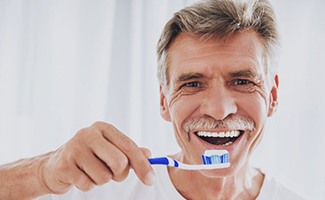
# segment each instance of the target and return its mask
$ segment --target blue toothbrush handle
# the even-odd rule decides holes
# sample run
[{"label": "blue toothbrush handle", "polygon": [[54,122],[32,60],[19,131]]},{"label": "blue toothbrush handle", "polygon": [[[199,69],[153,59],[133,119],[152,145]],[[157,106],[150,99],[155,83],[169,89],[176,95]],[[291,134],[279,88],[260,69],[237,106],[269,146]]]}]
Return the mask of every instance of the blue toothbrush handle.
[{"label": "blue toothbrush handle", "polygon": [[165,157],[158,157],[156,158],[149,158],[148,160],[150,164],[155,165],[169,165],[169,162],[167,158]]},{"label": "blue toothbrush handle", "polygon": [[158,157],[154,158],[149,158],[148,160],[150,164],[155,165],[165,165],[170,166],[177,167],[179,166],[178,162],[170,158],[166,157]]}]

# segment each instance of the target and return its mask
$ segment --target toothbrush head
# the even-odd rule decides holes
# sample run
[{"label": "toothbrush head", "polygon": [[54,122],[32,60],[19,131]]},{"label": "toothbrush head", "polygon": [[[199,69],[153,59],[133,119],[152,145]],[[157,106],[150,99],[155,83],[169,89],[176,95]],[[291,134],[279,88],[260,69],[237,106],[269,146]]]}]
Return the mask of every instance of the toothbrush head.
[{"label": "toothbrush head", "polygon": [[206,150],[202,156],[202,161],[204,165],[219,164],[221,164],[230,165],[229,154],[230,153],[226,150]]}]

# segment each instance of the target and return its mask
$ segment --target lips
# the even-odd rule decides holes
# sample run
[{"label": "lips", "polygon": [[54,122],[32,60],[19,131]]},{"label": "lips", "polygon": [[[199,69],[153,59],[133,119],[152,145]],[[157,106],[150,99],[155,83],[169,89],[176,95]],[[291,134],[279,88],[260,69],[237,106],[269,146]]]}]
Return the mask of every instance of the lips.
[{"label": "lips", "polygon": [[205,140],[204,141],[214,145],[226,146],[230,145],[236,141],[243,133],[245,131],[239,130],[233,130],[229,131],[219,132],[199,131],[195,132],[195,135],[199,137],[201,140]]}]

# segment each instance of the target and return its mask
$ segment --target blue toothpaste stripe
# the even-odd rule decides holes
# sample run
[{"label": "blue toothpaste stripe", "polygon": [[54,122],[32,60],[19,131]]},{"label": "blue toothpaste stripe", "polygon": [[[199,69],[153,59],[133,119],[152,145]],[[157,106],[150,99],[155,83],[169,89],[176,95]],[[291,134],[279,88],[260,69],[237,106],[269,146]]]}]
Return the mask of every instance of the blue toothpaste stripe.
[{"label": "blue toothpaste stripe", "polygon": [[229,154],[224,154],[220,156],[219,155],[215,155],[207,156],[202,155],[202,158],[203,164],[215,164],[228,163],[229,161]]},{"label": "blue toothpaste stripe", "polygon": [[202,155],[202,160],[203,164],[207,164],[206,157],[207,156]]}]

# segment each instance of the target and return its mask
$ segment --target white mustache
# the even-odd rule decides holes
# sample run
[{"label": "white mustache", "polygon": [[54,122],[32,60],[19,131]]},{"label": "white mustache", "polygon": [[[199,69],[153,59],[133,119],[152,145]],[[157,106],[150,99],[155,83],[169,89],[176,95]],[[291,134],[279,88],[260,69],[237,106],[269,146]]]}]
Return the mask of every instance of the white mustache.
[{"label": "white mustache", "polygon": [[216,120],[210,117],[197,117],[191,118],[185,122],[183,126],[184,132],[188,134],[194,130],[205,130],[221,128],[233,129],[240,130],[244,130],[253,131],[255,126],[255,125],[252,119],[236,115],[229,115],[223,120]]}]

